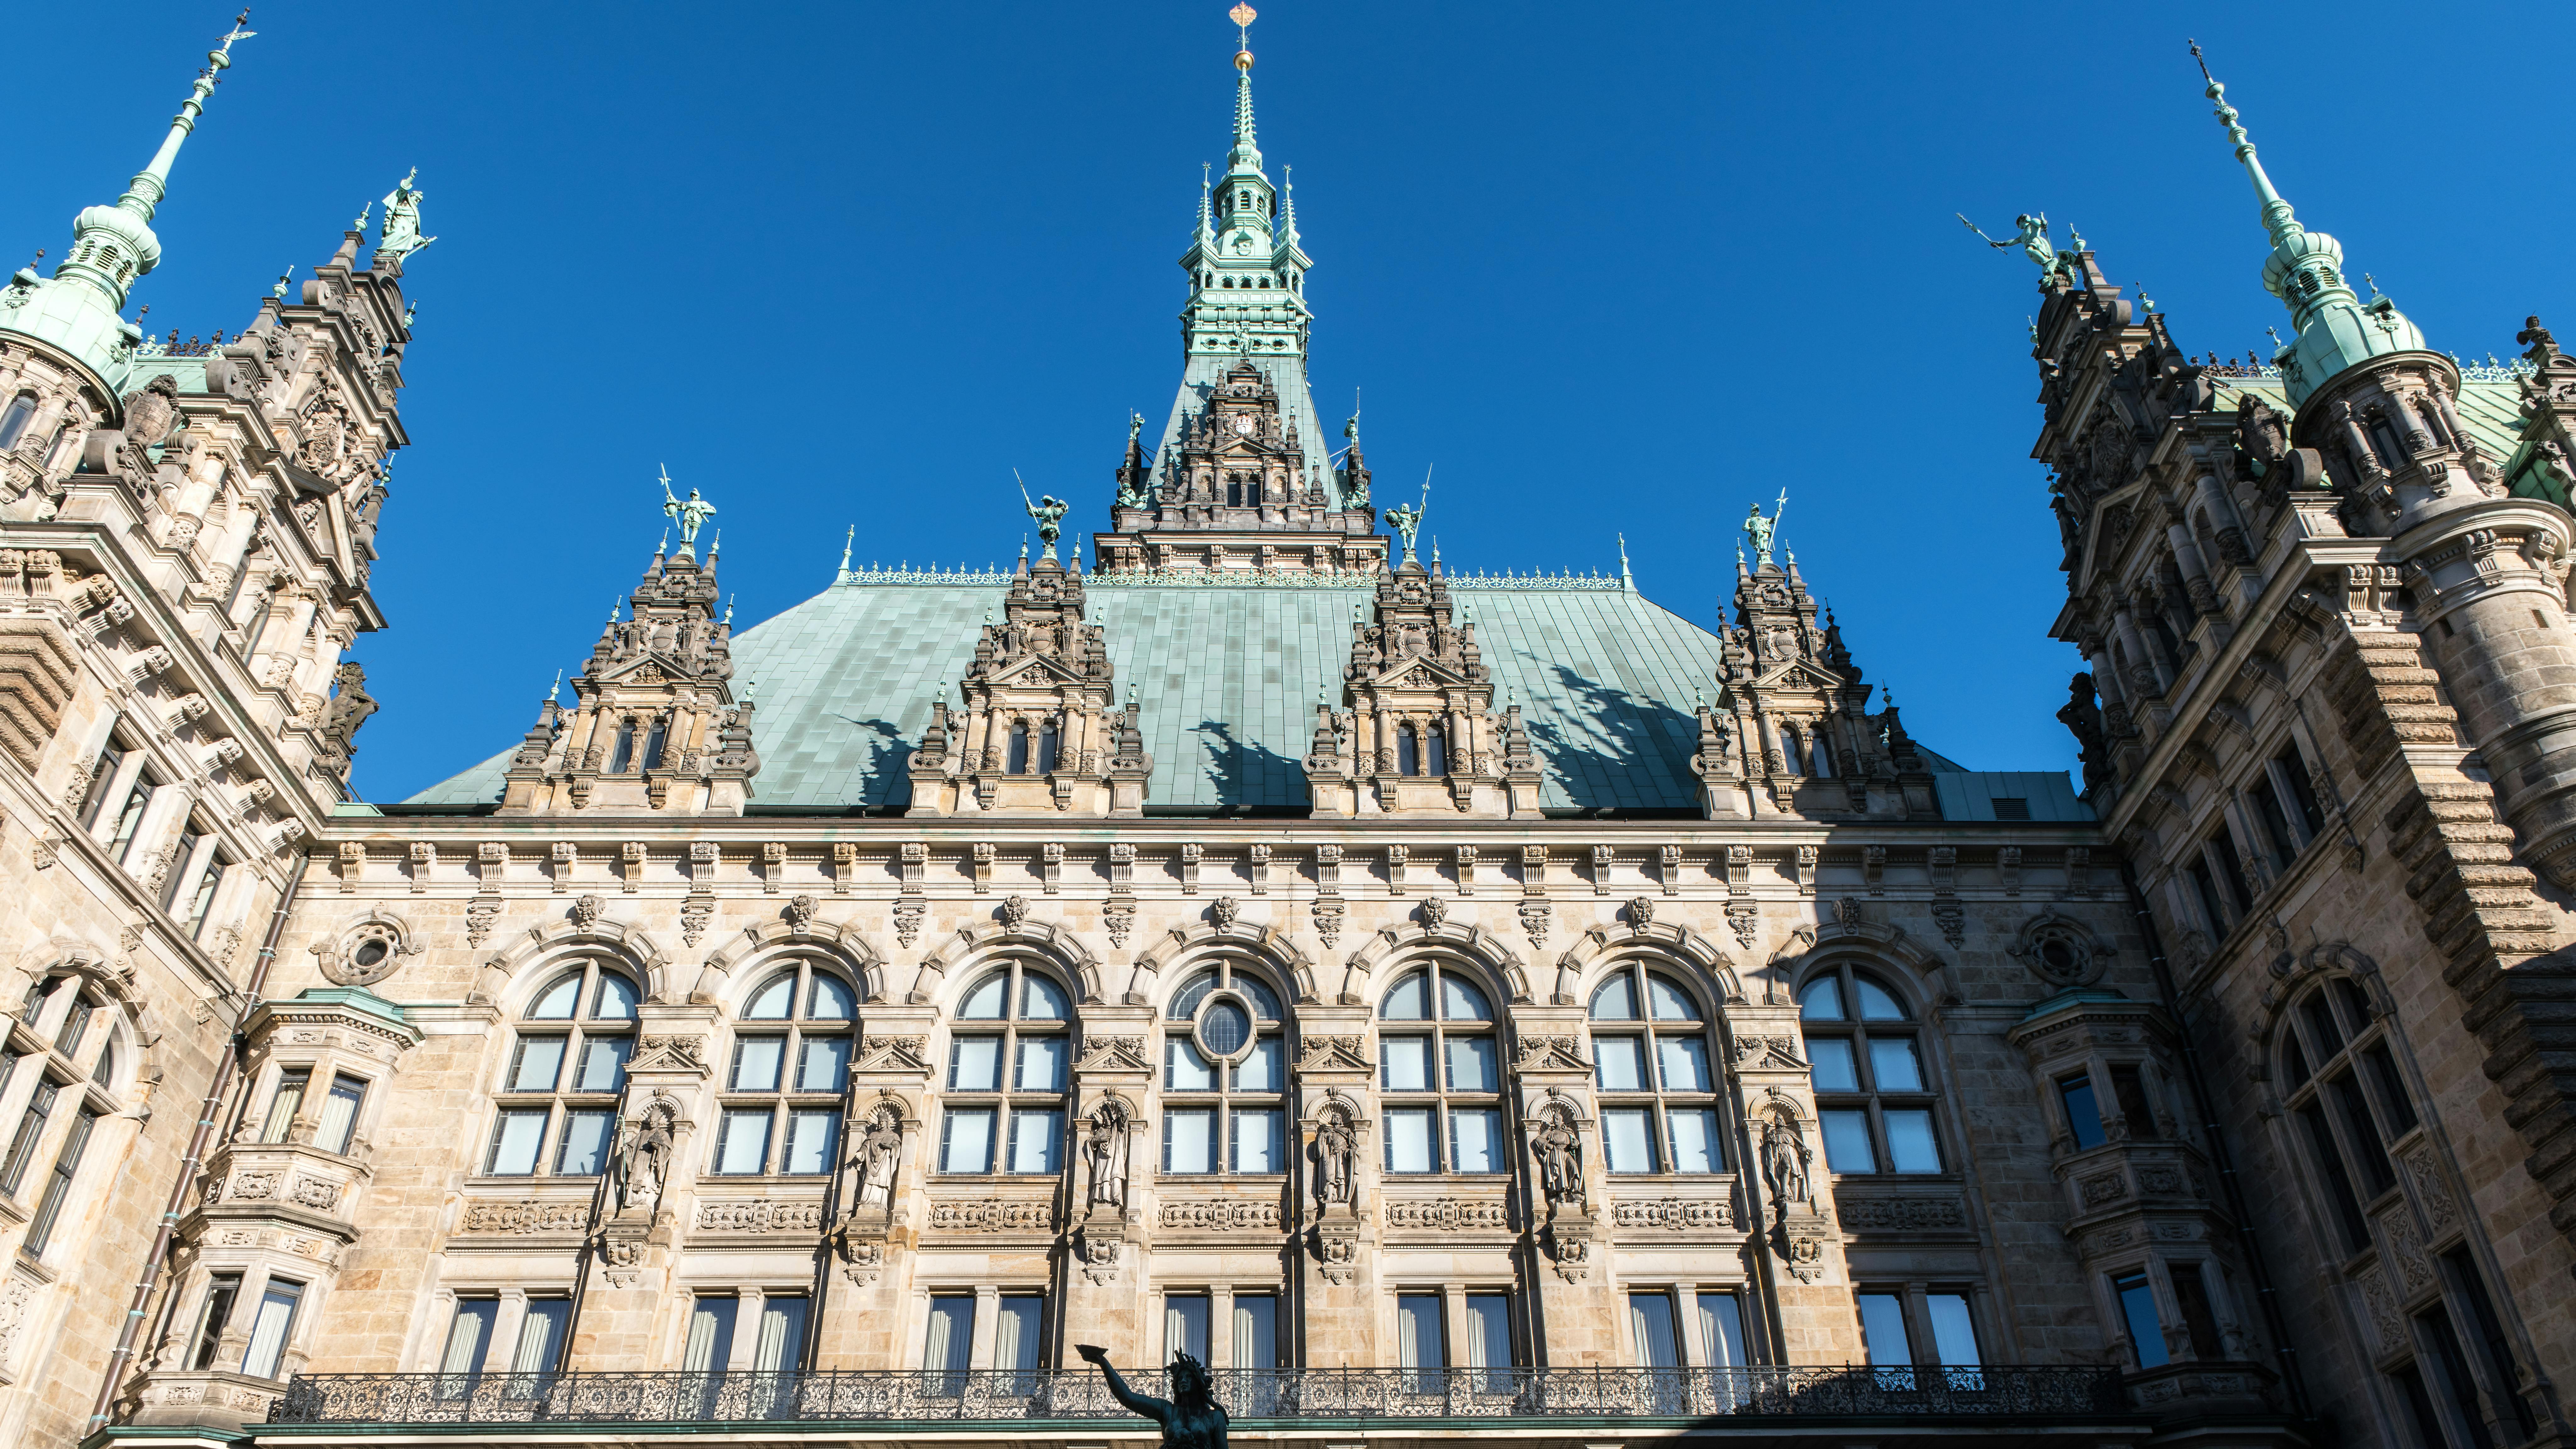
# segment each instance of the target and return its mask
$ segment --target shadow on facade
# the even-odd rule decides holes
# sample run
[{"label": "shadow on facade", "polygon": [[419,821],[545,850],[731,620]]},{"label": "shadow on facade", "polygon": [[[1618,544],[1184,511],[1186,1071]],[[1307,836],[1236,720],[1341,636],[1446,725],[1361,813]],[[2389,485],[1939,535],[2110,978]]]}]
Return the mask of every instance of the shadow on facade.
[{"label": "shadow on facade", "polygon": [[[1690,714],[1587,677],[1561,663],[1515,650],[1519,657],[1554,674],[1563,709],[1524,708],[1533,743],[1574,806],[1583,809],[1686,806],[1695,803],[1697,793],[1686,764],[1697,738],[1697,723]],[[1568,738],[1567,719],[1579,720],[1590,738],[1579,742]]]},{"label": "shadow on facade", "polygon": [[1291,809],[1301,813],[1311,807],[1302,760],[1285,756],[1258,743],[1238,739],[1229,723],[1202,719],[1195,729],[1207,754],[1206,773],[1216,791],[1221,813]]}]

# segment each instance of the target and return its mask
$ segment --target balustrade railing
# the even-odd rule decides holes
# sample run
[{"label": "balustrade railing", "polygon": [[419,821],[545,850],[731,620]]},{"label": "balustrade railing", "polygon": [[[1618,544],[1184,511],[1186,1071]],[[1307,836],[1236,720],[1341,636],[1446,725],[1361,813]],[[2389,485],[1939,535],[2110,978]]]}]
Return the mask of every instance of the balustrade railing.
[{"label": "balustrade railing", "polygon": [[[1720,1417],[2066,1418],[2120,1413],[2124,1407],[2118,1371],[2095,1366],[2003,1366],[1948,1368],[1756,1366],[1735,1369],[1549,1368],[1215,1370],[1215,1395],[1235,1421],[1306,1420],[1690,1419]],[[1071,1370],[327,1374],[295,1376],[268,1416],[276,1424],[856,1422],[989,1424],[1018,1421],[1139,1420],[1113,1400],[1097,1371]],[[1138,1392],[1164,1394],[1160,1372],[1130,1373]]]}]

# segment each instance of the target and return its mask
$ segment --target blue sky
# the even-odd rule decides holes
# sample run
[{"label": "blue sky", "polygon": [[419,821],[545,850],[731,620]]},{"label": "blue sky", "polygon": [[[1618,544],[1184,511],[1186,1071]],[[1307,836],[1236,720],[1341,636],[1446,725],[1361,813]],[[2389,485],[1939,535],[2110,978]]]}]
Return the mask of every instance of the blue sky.
[{"label": "blue sky", "polygon": [[[2245,353],[2285,316],[2259,285],[2262,233],[2184,46],[2198,36],[2288,197],[2449,351],[2504,354],[2526,313],[2576,326],[2566,247],[2576,201],[2532,99],[2529,60],[2576,43],[2569,6],[2341,5],[2328,20],[2284,7],[1717,7],[1273,2],[1252,29],[1261,142],[1273,170],[1293,164],[1312,276],[1318,404],[1337,417],[1357,385],[1382,493],[1439,468],[1428,528],[1456,567],[1612,569],[1621,530],[1642,588],[1704,625],[1722,619],[1744,507],[1789,491],[1784,538],[1918,738],[1975,768],[2064,768],[2073,748],[2054,716],[2076,658],[2044,635],[2064,595],[2035,437],[2031,267],[1966,235],[1954,210],[2000,232],[2025,208],[2079,227],[2118,284],[2143,284],[2193,350]],[[1205,0],[1187,5],[449,5],[380,13],[267,2],[183,157],[157,224],[167,258],[136,290],[155,332],[237,330],[281,269],[324,261],[350,217],[417,165],[436,244],[407,268],[420,313],[375,587],[393,626],[356,646],[384,709],[360,736],[359,791],[396,799],[511,744],[554,671],[576,666],[661,534],[656,467],[718,502],[738,624],[765,619],[825,586],[852,524],[860,562],[1005,561],[1025,530],[1010,470],[1078,504],[1069,524],[1102,527],[1128,408],[1159,419],[1178,380],[1181,272],[1203,161],[1222,161],[1231,111],[1233,27]],[[135,12],[106,44],[79,6],[13,16],[13,50],[57,59],[0,87],[0,132],[16,138],[0,196],[0,251],[60,255],[79,207],[112,199],[148,155],[229,8],[165,3]]]}]

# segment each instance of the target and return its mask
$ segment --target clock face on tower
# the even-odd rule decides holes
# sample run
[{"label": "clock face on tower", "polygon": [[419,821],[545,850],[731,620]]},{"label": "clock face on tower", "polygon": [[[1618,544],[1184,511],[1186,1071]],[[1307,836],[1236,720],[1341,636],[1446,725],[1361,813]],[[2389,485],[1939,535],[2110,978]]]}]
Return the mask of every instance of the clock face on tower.
[{"label": "clock face on tower", "polygon": [[1238,435],[1249,436],[1253,433],[1255,426],[1255,419],[1250,414],[1237,414],[1233,420],[1233,428]]}]

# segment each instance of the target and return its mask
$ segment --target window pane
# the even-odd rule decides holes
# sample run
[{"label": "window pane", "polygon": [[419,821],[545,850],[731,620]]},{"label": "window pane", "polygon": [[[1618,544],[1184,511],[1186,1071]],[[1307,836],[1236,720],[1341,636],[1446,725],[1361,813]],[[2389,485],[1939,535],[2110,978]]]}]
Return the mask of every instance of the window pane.
[{"label": "window pane", "polygon": [[802,1296],[766,1296],[763,1305],[754,1348],[752,1368],[755,1372],[774,1373],[795,1371],[800,1363],[807,1318],[807,1302]]},{"label": "window pane", "polygon": [[1878,984],[1866,977],[1856,976],[1854,980],[1860,1002],[1861,1020],[1906,1020],[1906,1014],[1893,996]]},{"label": "window pane", "polygon": [[1451,1036],[1445,1039],[1449,1090],[1461,1092],[1489,1092],[1497,1090],[1499,1082],[1495,1040],[1489,1036]]},{"label": "window pane", "polygon": [[817,973],[812,978],[807,1016],[811,1020],[847,1021],[853,1018],[854,997],[849,987],[835,977]]},{"label": "window pane", "polygon": [[2106,1139],[2099,1114],[2098,1105],[2089,1074],[2078,1074],[2060,1080],[2058,1086],[2061,1099],[2078,1150],[2088,1150],[2102,1145]]},{"label": "window pane", "polygon": [[783,1020],[788,1017],[795,984],[795,974],[791,972],[777,976],[763,985],[753,996],[743,1012],[745,1020]]},{"label": "window pane", "polygon": [[836,1093],[842,1089],[851,1045],[849,1037],[841,1036],[807,1037],[801,1044],[794,1090],[801,1092]]},{"label": "window pane", "polygon": [[1214,1153],[1214,1110],[1202,1109],[1168,1110],[1164,1113],[1166,1146],[1165,1172],[1175,1174],[1195,1174],[1214,1173],[1217,1169]]},{"label": "window pane", "polygon": [[1454,973],[1442,972],[1441,977],[1443,1019],[1453,1021],[1491,1021],[1491,1008],[1484,993],[1471,983]]},{"label": "window pane", "polygon": [[1172,1294],[1165,1297],[1164,1353],[1167,1358],[1180,1353],[1187,1353],[1205,1363],[1208,1355],[1209,1299],[1200,1296]]},{"label": "window pane", "polygon": [[1847,1019],[1839,983],[1835,978],[1829,976],[1816,981],[1800,993],[1801,1015],[1804,1020],[1841,1021]]},{"label": "window pane", "polygon": [[1875,1155],[1871,1144],[1865,1112],[1857,1110],[1833,1110],[1818,1112],[1829,1170],[1839,1173],[1871,1173],[1876,1171]]},{"label": "window pane", "polygon": [[1011,1139],[1008,1172],[1022,1174],[1051,1174],[1058,1171],[1061,1165],[1062,1111],[1053,1109],[1041,1110],[1015,1110],[1011,1116]]},{"label": "window pane", "polygon": [[1430,1066],[1431,1039],[1427,1037],[1382,1037],[1381,1041],[1382,1089],[1391,1092],[1415,1092],[1433,1090]]},{"label": "window pane", "polygon": [[1262,1021],[1278,1021],[1283,1016],[1279,996],[1265,984],[1249,976],[1238,973],[1233,977],[1232,985],[1252,1003],[1255,1016]]},{"label": "window pane", "polygon": [[1040,1021],[1062,1021],[1068,1018],[1068,1000],[1062,989],[1046,978],[1033,974],[1024,974],[1021,1019]]},{"label": "window pane", "polygon": [[1893,1171],[1900,1173],[1937,1173],[1943,1169],[1933,1131],[1930,1111],[1921,1109],[1900,1110],[1884,1110],[1883,1115]]},{"label": "window pane", "polygon": [[1609,1171],[1613,1173],[1650,1173],[1657,1170],[1651,1132],[1651,1112],[1642,1108],[1604,1110],[1601,1114],[1601,1128]]},{"label": "window pane", "polygon": [[1282,1143],[1283,1115],[1275,1111],[1247,1111],[1238,1109],[1230,1114],[1229,1126],[1232,1137],[1232,1169],[1240,1173],[1276,1173],[1286,1170]]},{"label": "window pane", "polygon": [[301,1285],[271,1280],[263,1296],[252,1326],[250,1341],[243,1363],[243,1372],[251,1377],[274,1378],[290,1333],[301,1293]]},{"label": "window pane", "polygon": [[1465,1296],[1464,1348],[1467,1368],[1508,1368],[1513,1364],[1512,1338],[1508,1296],[1500,1293],[1472,1293]]},{"label": "window pane", "polygon": [[1601,1091],[1640,1091],[1646,1089],[1643,1058],[1643,1043],[1640,1038],[1625,1036],[1596,1036],[1594,1040],[1597,1083]]},{"label": "window pane", "polygon": [[630,1021],[635,1019],[637,998],[634,987],[622,977],[604,971],[600,977],[597,996],[592,1014],[594,1019],[603,1020]]},{"label": "window pane", "polygon": [[1884,1092],[1914,1092],[1923,1090],[1923,1082],[1914,1042],[1909,1038],[1874,1038],[1869,1043],[1872,1072],[1877,1090]]},{"label": "window pane", "polygon": [[1680,1368],[1680,1353],[1670,1297],[1662,1293],[1634,1293],[1629,1296],[1631,1323],[1638,1363],[1645,1368]]},{"label": "window pane", "polygon": [[488,1172],[493,1175],[533,1175],[549,1113],[545,1109],[504,1111],[499,1114]]},{"label": "window pane", "polygon": [[1702,1319],[1703,1337],[1713,1367],[1743,1367],[1747,1363],[1740,1303],[1733,1293],[1703,1293],[1697,1296]]},{"label": "window pane", "polygon": [[1851,1042],[1846,1038],[1809,1036],[1804,1041],[1811,1065],[1811,1081],[1814,1090],[1820,1092],[1851,1092],[1859,1090],[1856,1061]]},{"label": "window pane", "polygon": [[967,1036],[953,1039],[948,1088],[953,1091],[999,1091],[1001,1086],[1000,1071],[1002,1038]]},{"label": "window pane", "polygon": [[1723,1156],[1716,1115],[1713,1110],[1675,1110],[1667,1111],[1673,1171],[1684,1173],[1714,1173],[1723,1170]]},{"label": "window pane", "polygon": [[1622,971],[1607,980],[1594,994],[1590,1008],[1591,1018],[1598,1020],[1629,1021],[1638,1019],[1633,979],[1628,972]]},{"label": "window pane", "polygon": [[1880,1293],[1856,1294],[1868,1363],[1874,1366],[1908,1366],[1914,1361],[1900,1298],[1896,1295]]},{"label": "window pane", "polygon": [[1005,1371],[1034,1370],[1043,1367],[1041,1355],[1045,1300],[1041,1295],[1004,1295],[998,1300],[999,1322],[994,1348],[994,1368]]},{"label": "window pane", "polygon": [[282,1143],[286,1140],[294,1119],[302,1110],[303,1099],[309,1086],[310,1075],[309,1068],[281,1072],[260,1137],[263,1143]]},{"label": "window pane", "polygon": [[196,1346],[186,1365],[190,1370],[210,1369],[220,1348],[220,1335],[228,1326],[236,1304],[242,1281],[241,1276],[237,1273],[216,1276],[211,1279],[202,1310]]},{"label": "window pane", "polygon": [[1225,997],[1206,1007],[1200,1021],[1200,1033],[1210,1051],[1220,1058],[1231,1058],[1245,1047],[1252,1033],[1252,1019],[1237,1000]]},{"label": "window pane", "polygon": [[1235,1090],[1247,1092],[1277,1092],[1284,1086],[1284,1050],[1282,1041],[1274,1036],[1258,1040],[1245,1058],[1233,1068],[1233,1086]]},{"label": "window pane", "polygon": [[763,1092],[777,1090],[785,1048],[785,1039],[781,1037],[745,1037],[737,1041],[730,1085],[732,1090]]},{"label": "window pane", "polygon": [[2341,1049],[2342,1039],[2323,992],[2312,992],[2300,1004],[2300,1016],[2309,1028],[2310,1042],[2320,1059],[2332,1056]]},{"label": "window pane", "polygon": [[1659,1069],[1664,1090],[1678,1092],[1704,1092],[1709,1090],[1709,1072],[1704,1040],[1697,1037],[1662,1036],[1656,1039]]},{"label": "window pane", "polygon": [[566,1123],[554,1171],[558,1176],[590,1176],[599,1174],[611,1131],[615,1114],[606,1110],[578,1110],[566,1112]]},{"label": "window pane", "polygon": [[572,1017],[581,981],[581,973],[575,972],[566,975],[549,986],[527,1013],[528,1018],[542,1020],[567,1020]]},{"label": "window pane", "polygon": [[1433,1113],[1427,1109],[1392,1109],[1384,1112],[1386,1131],[1386,1166],[1390,1173],[1428,1173],[1436,1170],[1433,1136]]},{"label": "window pane", "polygon": [[459,1299],[439,1365],[440,1373],[459,1374],[479,1371],[485,1360],[499,1312],[498,1300],[487,1299]]},{"label": "window pane", "polygon": [[1168,1014],[1171,1019],[1185,1021],[1193,1018],[1199,1005],[1216,987],[1219,979],[1213,969],[1200,972],[1183,985],[1175,994],[1168,1008]]},{"label": "window pane", "polygon": [[1678,985],[1663,977],[1650,975],[1647,979],[1651,1015],[1657,1020],[1678,1021],[1694,1021],[1700,1018],[1691,1000]]},{"label": "window pane", "polygon": [[1441,1299],[1435,1294],[1403,1294],[1398,1299],[1398,1366],[1408,1368],[1437,1368],[1445,1366],[1445,1339],[1441,1316]]},{"label": "window pane", "polygon": [[992,1108],[948,1109],[943,1119],[941,1171],[947,1173],[984,1173],[990,1171],[994,1116]]},{"label": "window pane", "polygon": [[977,984],[966,997],[957,1014],[961,1020],[998,1020],[1003,1018],[1008,980],[1007,972],[997,972]]},{"label": "window pane", "polygon": [[1277,1298],[1268,1296],[1238,1295],[1233,1300],[1233,1367],[1240,1369],[1268,1369],[1278,1366],[1277,1337]]},{"label": "window pane", "polygon": [[1063,1091],[1068,1040],[1061,1035],[1025,1037],[1019,1042],[1014,1084],[1014,1090],[1053,1093]]},{"label": "window pane", "polygon": [[968,1365],[972,1345],[974,1299],[962,1296],[942,1296],[931,1299],[929,1327],[926,1341],[924,1368],[931,1371],[964,1370]]},{"label": "window pane", "polygon": [[1949,1367],[1976,1367],[1982,1363],[1967,1300],[1963,1295],[1934,1293],[1928,1296],[1926,1301],[1935,1350],[1941,1363]]},{"label": "window pane", "polygon": [[581,1092],[610,1093],[621,1089],[624,1066],[632,1053],[633,1039],[625,1036],[599,1036],[587,1038],[584,1043],[578,1072],[570,1090]]},{"label": "window pane", "polygon": [[1487,1109],[1451,1110],[1452,1170],[1461,1173],[1500,1173],[1507,1169],[1502,1151],[1499,1112]]},{"label": "window pane", "polygon": [[1413,1021],[1426,1020],[1430,1017],[1427,976],[1421,972],[1415,972],[1398,981],[1383,999],[1380,1015],[1383,1019]]},{"label": "window pane", "polygon": [[516,1091],[549,1092],[554,1089],[567,1046],[567,1039],[559,1036],[522,1037],[517,1046],[511,1072],[505,1090]]},{"label": "window pane", "polygon": [[837,1112],[818,1110],[800,1110],[789,1113],[788,1134],[781,1172],[794,1175],[821,1175],[831,1170]]},{"label": "window pane", "polygon": [[2129,1336],[2140,1368],[2163,1367],[2169,1360],[2160,1320],[2146,1277],[2139,1272],[2115,1279],[2113,1286],[2126,1322]]},{"label": "window pane", "polygon": [[721,1175],[758,1175],[765,1166],[772,1117],[768,1109],[737,1110],[725,1111],[721,1124],[718,1158],[714,1171]]},{"label": "window pane", "polygon": [[1175,1036],[1167,1039],[1166,1091],[1215,1091],[1217,1086],[1215,1069],[1186,1038]]},{"label": "window pane", "polygon": [[683,1370],[690,1372],[720,1371],[728,1365],[737,1304],[735,1299],[706,1297],[695,1300],[684,1350]]}]

